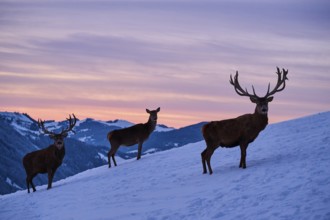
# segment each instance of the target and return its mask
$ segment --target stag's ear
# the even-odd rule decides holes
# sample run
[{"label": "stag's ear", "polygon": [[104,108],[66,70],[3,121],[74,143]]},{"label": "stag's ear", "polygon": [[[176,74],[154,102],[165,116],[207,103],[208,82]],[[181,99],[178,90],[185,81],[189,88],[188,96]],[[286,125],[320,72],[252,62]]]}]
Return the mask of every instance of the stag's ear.
[{"label": "stag's ear", "polygon": [[68,133],[64,133],[62,136],[63,138],[64,136],[64,138],[68,136]]},{"label": "stag's ear", "polygon": [[258,99],[256,97],[250,96],[250,99],[252,103],[257,103],[258,101]]},{"label": "stag's ear", "polygon": [[274,97],[270,96],[272,97],[269,97],[267,98],[267,102],[271,102],[272,101]]},{"label": "stag's ear", "polygon": [[158,107],[156,111],[159,112],[160,111],[160,107]]},{"label": "stag's ear", "polygon": [[55,135],[54,134],[50,134],[49,136],[51,139],[55,139]]},{"label": "stag's ear", "polygon": [[146,112],[150,114],[150,110],[148,109],[146,109]]}]

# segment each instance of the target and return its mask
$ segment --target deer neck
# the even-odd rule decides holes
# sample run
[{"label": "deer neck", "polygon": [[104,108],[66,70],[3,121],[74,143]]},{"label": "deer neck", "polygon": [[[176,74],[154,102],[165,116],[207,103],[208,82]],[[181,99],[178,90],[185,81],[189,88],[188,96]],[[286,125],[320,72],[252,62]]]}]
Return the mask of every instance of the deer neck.
[{"label": "deer neck", "polygon": [[156,124],[157,124],[157,120],[152,120],[150,117],[148,121],[146,124],[148,128],[148,130],[150,133],[155,130]]},{"label": "deer neck", "polygon": [[55,145],[55,149],[57,149],[59,151],[63,151],[64,149],[64,145],[60,146],[59,146],[55,144],[53,145]]},{"label": "deer neck", "polygon": [[257,122],[258,126],[260,126],[261,129],[263,129],[267,126],[268,122],[268,114],[266,113],[267,114],[262,114],[258,112],[257,108],[256,107],[254,114],[255,118]]}]

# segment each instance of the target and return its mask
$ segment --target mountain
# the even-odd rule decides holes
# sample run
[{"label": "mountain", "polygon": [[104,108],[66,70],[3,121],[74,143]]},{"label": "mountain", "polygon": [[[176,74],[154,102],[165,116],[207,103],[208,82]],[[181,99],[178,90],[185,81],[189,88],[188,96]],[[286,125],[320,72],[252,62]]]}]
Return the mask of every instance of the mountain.
[{"label": "mountain", "polygon": [[[1,151],[0,158],[2,162],[0,165],[0,194],[10,193],[26,187],[25,180],[25,172],[21,162],[24,155],[29,152],[44,148],[53,143],[49,137],[40,133],[38,128],[37,121],[26,114],[7,112],[0,112],[0,149]],[[75,134],[71,133],[65,140],[66,150],[66,155],[62,165],[56,173],[54,180],[58,180],[76,174],[85,170],[103,165],[107,163],[107,154],[110,148],[109,142],[106,138],[108,132],[117,129],[134,125],[126,120],[101,121],[88,118],[87,119],[79,120],[74,128]],[[202,123],[179,129],[170,128],[164,125],[157,125],[156,129],[144,144],[142,154],[144,155],[182,146],[186,144],[202,140],[200,130]],[[130,147],[120,147],[116,155],[118,159],[122,158],[126,159],[135,158],[137,154],[137,146]],[[49,120],[45,122],[45,126],[49,131],[59,132],[67,126],[67,120],[57,122]],[[47,182],[46,175],[38,175],[36,178],[36,184],[43,184]]]},{"label": "mountain", "polygon": [[29,194],[24,190],[0,197],[0,219],[7,219],[39,219],[184,219],[289,219],[293,220],[308,219],[330,219],[330,174],[329,170],[330,158],[330,111],[320,114],[275,124],[268,125],[254,142],[249,145],[247,159],[247,169],[238,169],[240,154],[239,148],[220,148],[216,150],[212,158],[214,175],[203,174],[200,153],[205,149],[205,143],[201,141],[178,148],[146,156],[138,161],[134,159],[122,161],[118,166],[110,169],[104,166],[88,170],[77,175],[55,182],[51,190],[46,190],[46,185],[37,186],[37,192]]}]

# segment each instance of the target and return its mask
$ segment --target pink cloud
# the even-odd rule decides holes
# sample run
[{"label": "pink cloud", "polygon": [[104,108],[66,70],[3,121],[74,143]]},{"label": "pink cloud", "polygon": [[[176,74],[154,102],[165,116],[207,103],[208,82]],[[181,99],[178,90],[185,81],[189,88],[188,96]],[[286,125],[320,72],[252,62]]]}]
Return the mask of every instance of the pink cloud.
[{"label": "pink cloud", "polygon": [[330,5],[325,1],[273,2],[255,1],[247,4],[243,1],[226,2],[206,1],[202,3],[194,1],[121,2],[76,1],[27,2],[13,1],[1,4],[0,79],[0,110],[5,111],[23,111],[37,117],[60,119],[69,113],[75,112],[83,117],[92,117],[105,120],[121,118],[137,122],[145,121],[144,109],[162,106],[160,120],[165,124],[178,127],[202,121],[218,120],[253,112],[254,106],[249,100],[238,96],[229,83],[229,76],[239,70],[241,84],[250,89],[252,84],[261,95],[265,93],[269,82],[274,86],[276,66],[289,69],[287,88],[276,96],[270,107],[270,121],[275,122],[323,111],[330,110],[329,89],[330,46],[328,42],[329,30],[328,26],[329,14],[325,9]]}]

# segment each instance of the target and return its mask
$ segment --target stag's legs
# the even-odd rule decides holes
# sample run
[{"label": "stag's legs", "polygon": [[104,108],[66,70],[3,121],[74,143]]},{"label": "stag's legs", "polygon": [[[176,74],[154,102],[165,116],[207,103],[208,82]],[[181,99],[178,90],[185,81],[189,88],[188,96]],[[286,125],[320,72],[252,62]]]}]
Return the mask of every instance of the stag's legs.
[{"label": "stag's legs", "polygon": [[117,164],[115,160],[115,154],[112,154],[112,158],[115,166],[117,166]]},{"label": "stag's legs", "polygon": [[30,176],[27,176],[26,181],[27,185],[28,193],[30,193],[30,184],[33,190],[34,193],[36,190],[34,184],[33,185],[32,179],[37,175],[31,175],[33,176],[28,175]]},{"label": "stag's legs", "polygon": [[247,144],[242,144],[240,145],[241,153],[241,158],[239,166],[239,168],[241,168],[245,169],[246,167],[246,150],[248,146]]},{"label": "stag's legs", "polygon": [[29,194],[30,192],[30,181],[28,177],[27,176],[26,181],[28,192]]},{"label": "stag's legs", "polygon": [[52,169],[48,169],[48,185],[47,190],[51,189],[52,187],[52,183],[54,175],[54,174],[56,170],[53,171]]},{"label": "stag's legs", "polygon": [[211,176],[213,172],[211,166],[210,162],[211,160],[211,156],[213,155],[214,151],[213,149],[207,149],[205,157],[206,157],[207,166],[208,166],[209,173]]},{"label": "stag's legs", "polygon": [[205,155],[207,151],[207,149],[205,149],[201,154],[203,169],[203,174],[206,174],[207,172],[206,164],[206,160]]},{"label": "stag's legs", "polygon": [[206,162],[209,172],[210,176],[213,172],[211,166],[211,162],[210,164],[211,158],[214,152],[217,147],[217,146],[213,144],[212,140],[206,139],[205,138],[206,145],[207,145],[205,150],[201,153],[203,168],[203,174],[207,173]]},{"label": "stag's legs", "polygon": [[111,149],[108,154],[108,164],[110,169],[111,167],[111,157],[113,161],[115,166],[117,166],[117,164],[115,160],[115,154],[116,150]]},{"label": "stag's legs", "polygon": [[[113,152],[112,148],[108,153],[108,167],[111,168],[111,158],[110,157],[114,158],[114,153],[111,152]],[[115,165],[116,167],[116,164]]]},{"label": "stag's legs", "polygon": [[137,159],[138,161],[141,157],[142,146],[143,142],[139,142],[138,147],[138,152]]},{"label": "stag's legs", "polygon": [[115,166],[117,166],[117,164],[115,160],[115,154],[117,150],[119,147],[119,146],[112,144],[111,143],[111,148],[109,152],[108,153],[108,165],[110,169],[111,167],[111,158],[110,158],[111,156],[114,163]]},{"label": "stag's legs", "polygon": [[30,183],[32,187],[34,193],[36,191],[35,187],[33,183],[32,178],[30,182]]}]

